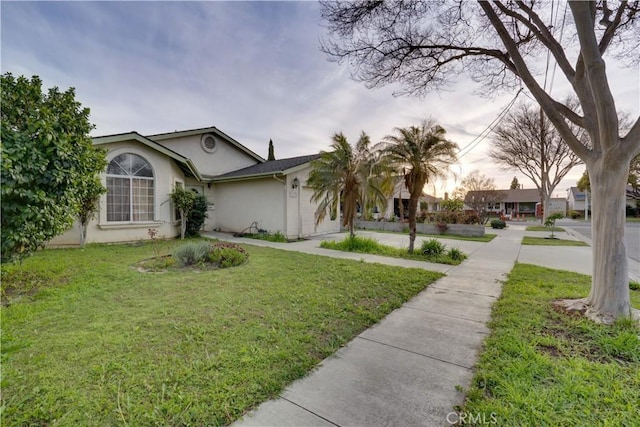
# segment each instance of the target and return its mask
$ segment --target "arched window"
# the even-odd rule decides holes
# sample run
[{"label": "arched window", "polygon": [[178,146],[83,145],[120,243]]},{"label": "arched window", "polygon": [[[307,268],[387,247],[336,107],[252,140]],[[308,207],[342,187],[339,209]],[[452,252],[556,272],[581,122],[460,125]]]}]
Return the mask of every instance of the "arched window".
[{"label": "arched window", "polygon": [[149,163],[143,157],[130,153],[126,153],[117,156],[109,163],[107,171],[107,221],[122,222],[141,222],[154,220],[154,180],[153,171]]}]

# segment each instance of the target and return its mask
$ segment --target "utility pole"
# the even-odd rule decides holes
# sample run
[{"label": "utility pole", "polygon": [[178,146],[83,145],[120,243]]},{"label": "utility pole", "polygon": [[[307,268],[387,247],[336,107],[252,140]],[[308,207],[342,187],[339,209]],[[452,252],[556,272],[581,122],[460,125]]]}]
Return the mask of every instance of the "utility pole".
[{"label": "utility pole", "polygon": [[588,191],[589,190],[585,189],[585,221],[588,221],[589,219],[589,204],[588,195]]}]

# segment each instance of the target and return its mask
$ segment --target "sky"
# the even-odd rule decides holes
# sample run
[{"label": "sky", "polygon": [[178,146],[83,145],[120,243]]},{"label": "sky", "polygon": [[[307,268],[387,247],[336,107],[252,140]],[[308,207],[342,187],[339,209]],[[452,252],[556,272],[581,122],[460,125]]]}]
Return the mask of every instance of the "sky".
[{"label": "sky", "polygon": [[[419,124],[429,117],[445,128],[449,139],[465,147],[482,133],[514,97],[513,92],[489,99],[476,94],[477,86],[463,75],[447,89],[422,98],[393,96],[395,86],[371,89],[351,79],[349,66],[329,62],[318,46],[327,32],[321,25],[319,5],[313,2],[15,2],[1,1],[0,5],[1,33],[1,70],[15,75],[40,76],[45,88],[57,86],[62,90],[75,86],[77,99],[90,110],[95,136],[136,131],[144,135],[215,126],[266,159],[269,139],[274,141],[276,159],[311,154],[328,149],[333,135],[340,131],[354,144],[363,130],[376,142],[394,132],[394,128]],[[489,136],[463,156],[453,170],[458,177],[428,185],[426,192],[440,197],[457,186],[460,179],[475,170],[494,179],[498,188],[507,188],[515,175],[526,189],[535,185],[519,171],[505,171],[486,156],[491,143]],[[640,111],[640,74],[638,68],[623,68],[607,62],[610,81],[618,109],[637,117]],[[585,170],[578,165],[554,191],[554,196],[562,198]],[[553,94],[562,92],[562,83],[557,75]]]}]

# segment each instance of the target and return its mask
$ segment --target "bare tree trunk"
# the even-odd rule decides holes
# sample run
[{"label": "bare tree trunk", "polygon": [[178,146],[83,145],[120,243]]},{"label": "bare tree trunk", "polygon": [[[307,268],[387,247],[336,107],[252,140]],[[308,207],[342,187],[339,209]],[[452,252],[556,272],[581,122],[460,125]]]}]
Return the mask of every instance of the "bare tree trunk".
[{"label": "bare tree trunk", "polygon": [[607,165],[590,168],[592,207],[593,253],[594,272],[591,291],[587,301],[596,316],[612,316],[616,318],[623,316],[629,316],[631,307],[630,302],[628,266],[624,234],[625,230],[626,183],[628,176],[628,170],[618,165],[611,167]]},{"label": "bare tree trunk", "polygon": [[544,224],[545,221],[547,217],[553,213],[554,212],[550,212],[550,207],[551,209],[550,203],[551,195],[543,192],[542,196],[543,200],[543,214],[542,223]]},{"label": "bare tree trunk", "polygon": [[87,227],[88,224],[84,224],[80,219],[78,222],[79,223],[80,235],[80,248],[84,248],[86,243]]},{"label": "bare tree trunk", "polygon": [[599,160],[588,166],[591,184],[592,228],[592,249],[593,269],[592,284],[589,296],[583,300],[564,301],[560,304],[571,310],[585,310],[588,317],[597,322],[611,324],[618,318],[632,316],[632,310],[630,300],[628,265],[625,238],[625,217],[627,168],[620,167],[620,162]]}]

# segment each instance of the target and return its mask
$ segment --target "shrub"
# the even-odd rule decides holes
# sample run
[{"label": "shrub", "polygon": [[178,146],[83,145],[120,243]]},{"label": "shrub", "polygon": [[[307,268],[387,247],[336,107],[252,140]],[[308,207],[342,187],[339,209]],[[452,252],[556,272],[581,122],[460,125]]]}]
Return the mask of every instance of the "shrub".
[{"label": "shrub", "polygon": [[191,209],[187,215],[187,219],[185,235],[188,236],[198,236],[206,218],[208,218],[207,211],[208,204],[205,195],[198,194],[195,198]]},{"label": "shrub", "polygon": [[448,229],[449,228],[446,222],[437,222],[436,224],[436,228],[437,228],[440,234],[444,234]]},{"label": "shrub", "polygon": [[417,222],[424,223],[425,223],[428,218],[428,213],[427,211],[423,209],[424,210],[420,210],[419,214],[417,216]]},{"label": "shrub", "polygon": [[466,259],[466,255],[461,251],[457,248],[452,248],[447,252],[448,257],[454,260],[459,261]]},{"label": "shrub", "polygon": [[483,221],[481,217],[478,213],[474,212],[470,212],[466,213],[463,219],[463,223],[466,224],[481,224]]},{"label": "shrub", "polygon": [[246,262],[248,258],[248,253],[240,246],[236,244],[227,242],[217,242],[210,245],[208,255],[208,261],[219,266],[221,268],[226,268],[240,265]]},{"label": "shrub", "polygon": [[278,231],[274,233],[266,232],[262,232],[250,234],[239,234],[238,237],[242,237],[268,241],[275,242],[287,243],[289,241],[286,237],[282,232]]},{"label": "shrub", "polygon": [[567,213],[567,216],[572,219],[577,219],[582,218],[583,214],[581,212],[573,210],[569,210]]},{"label": "shrub", "polygon": [[505,221],[498,219],[494,219],[496,220],[492,220],[490,224],[493,229],[503,229],[507,226],[506,225]]},{"label": "shrub", "polygon": [[208,261],[208,254],[210,250],[208,242],[191,242],[177,247],[173,250],[172,255],[178,265],[182,267],[194,265]]},{"label": "shrub", "polygon": [[427,241],[423,241],[421,247],[421,252],[425,255],[429,256],[440,255],[445,251],[446,246],[437,240],[435,239],[431,239]]}]

